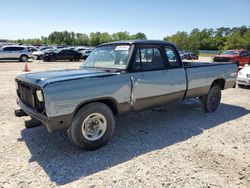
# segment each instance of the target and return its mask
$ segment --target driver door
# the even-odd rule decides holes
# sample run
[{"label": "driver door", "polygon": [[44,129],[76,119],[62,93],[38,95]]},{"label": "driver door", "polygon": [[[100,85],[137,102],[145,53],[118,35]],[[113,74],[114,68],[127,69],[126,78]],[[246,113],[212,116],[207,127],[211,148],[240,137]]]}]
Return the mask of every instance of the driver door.
[{"label": "driver door", "polygon": [[[137,49],[134,67],[140,66],[140,72],[133,73],[132,79],[133,87],[131,95],[132,103],[135,110],[140,110],[151,107],[164,104],[172,100],[179,99],[183,99],[186,88],[186,82],[185,71],[180,62],[179,56],[177,56],[176,52],[173,48],[167,47],[163,49],[159,47],[151,46],[141,46]],[[164,60],[169,58],[175,59],[171,61],[171,65]]]},{"label": "driver door", "polygon": [[57,60],[64,60],[66,58],[67,50],[64,50],[60,51],[57,55]]}]

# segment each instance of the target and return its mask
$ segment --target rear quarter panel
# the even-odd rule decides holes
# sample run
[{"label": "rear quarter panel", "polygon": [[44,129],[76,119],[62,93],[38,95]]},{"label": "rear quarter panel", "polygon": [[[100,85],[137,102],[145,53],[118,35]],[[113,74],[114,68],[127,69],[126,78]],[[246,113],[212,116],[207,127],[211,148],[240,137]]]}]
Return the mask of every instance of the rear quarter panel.
[{"label": "rear quarter panel", "polygon": [[236,64],[226,64],[218,65],[220,64],[216,65],[201,66],[193,67],[186,68],[188,80],[188,90],[186,96],[186,98],[196,97],[205,95],[209,92],[210,87],[215,80],[221,79],[225,80],[225,84],[224,89],[230,88],[234,86],[236,81],[236,72],[237,68]]}]

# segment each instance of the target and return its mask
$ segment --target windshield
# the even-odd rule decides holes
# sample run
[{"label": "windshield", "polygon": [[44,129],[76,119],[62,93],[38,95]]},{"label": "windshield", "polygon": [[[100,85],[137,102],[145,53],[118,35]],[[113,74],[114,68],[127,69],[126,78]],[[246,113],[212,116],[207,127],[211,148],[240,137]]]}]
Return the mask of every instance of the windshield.
[{"label": "windshield", "polygon": [[80,68],[103,68],[126,69],[126,68],[128,64],[128,58],[131,50],[131,46],[129,45],[111,45],[109,46],[105,46],[96,48],[93,52],[91,52],[89,56]]},{"label": "windshield", "polygon": [[238,52],[237,51],[227,50],[229,51],[224,51],[222,54],[237,55],[238,55]]}]

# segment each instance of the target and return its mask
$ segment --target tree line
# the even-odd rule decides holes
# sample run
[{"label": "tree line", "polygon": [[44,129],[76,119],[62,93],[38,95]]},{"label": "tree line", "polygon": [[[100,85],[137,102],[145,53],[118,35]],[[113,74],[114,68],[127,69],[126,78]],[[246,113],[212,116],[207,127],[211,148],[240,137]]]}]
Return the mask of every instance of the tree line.
[{"label": "tree line", "polygon": [[189,33],[182,31],[177,32],[177,33],[170,36],[165,37],[164,40],[169,41],[175,43],[180,50],[190,51],[207,50],[217,50],[222,51],[220,50],[235,49],[243,49],[250,50],[250,27],[244,26],[240,26],[242,27],[235,27],[231,28],[227,27],[222,27],[215,29],[209,28],[211,29],[204,29],[200,30],[196,28],[194,29]]},{"label": "tree line", "polygon": [[[180,50],[191,51],[195,52],[199,50],[215,50],[238,49],[242,48],[245,49],[250,50],[250,27],[244,26],[239,27],[235,27],[231,28],[227,27],[222,27],[215,29],[203,29],[201,30],[197,28],[193,29],[190,33],[184,31],[180,31],[170,36],[166,36],[163,40],[169,41],[175,43]],[[88,35],[84,33],[77,33],[65,31],[62,32],[54,31],[47,37],[42,36],[41,38],[16,40],[11,42],[30,44],[37,45],[45,44],[50,45],[72,45],[95,46],[100,44],[114,41],[127,40],[143,39],[147,39],[147,36],[143,32],[139,32],[135,34],[131,34],[127,31],[110,34],[106,32],[93,32]]]},{"label": "tree line", "polygon": [[96,46],[100,44],[110,42],[124,40],[147,39],[147,37],[144,33],[140,32],[139,32],[135,34],[131,34],[127,31],[123,32],[119,32],[111,34],[110,34],[106,32],[93,32],[88,35],[84,33],[77,33],[65,31],[62,32],[54,31],[47,37],[42,36],[41,38],[29,39],[21,39],[13,41],[10,42],[12,42],[28,44],[36,45],[40,45],[44,44],[49,45],[63,45],[92,46]]}]

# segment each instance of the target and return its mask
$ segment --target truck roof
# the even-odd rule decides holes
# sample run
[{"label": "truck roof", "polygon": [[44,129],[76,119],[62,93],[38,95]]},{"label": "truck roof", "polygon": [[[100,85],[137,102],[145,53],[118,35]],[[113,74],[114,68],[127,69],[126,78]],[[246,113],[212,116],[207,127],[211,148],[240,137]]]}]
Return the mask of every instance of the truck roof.
[{"label": "truck roof", "polygon": [[130,45],[133,44],[150,44],[150,45],[154,44],[159,45],[159,44],[166,45],[173,45],[175,44],[166,41],[160,40],[126,40],[124,41],[118,41],[107,43],[102,44],[98,45],[98,47],[102,46],[111,45],[128,44]]}]

